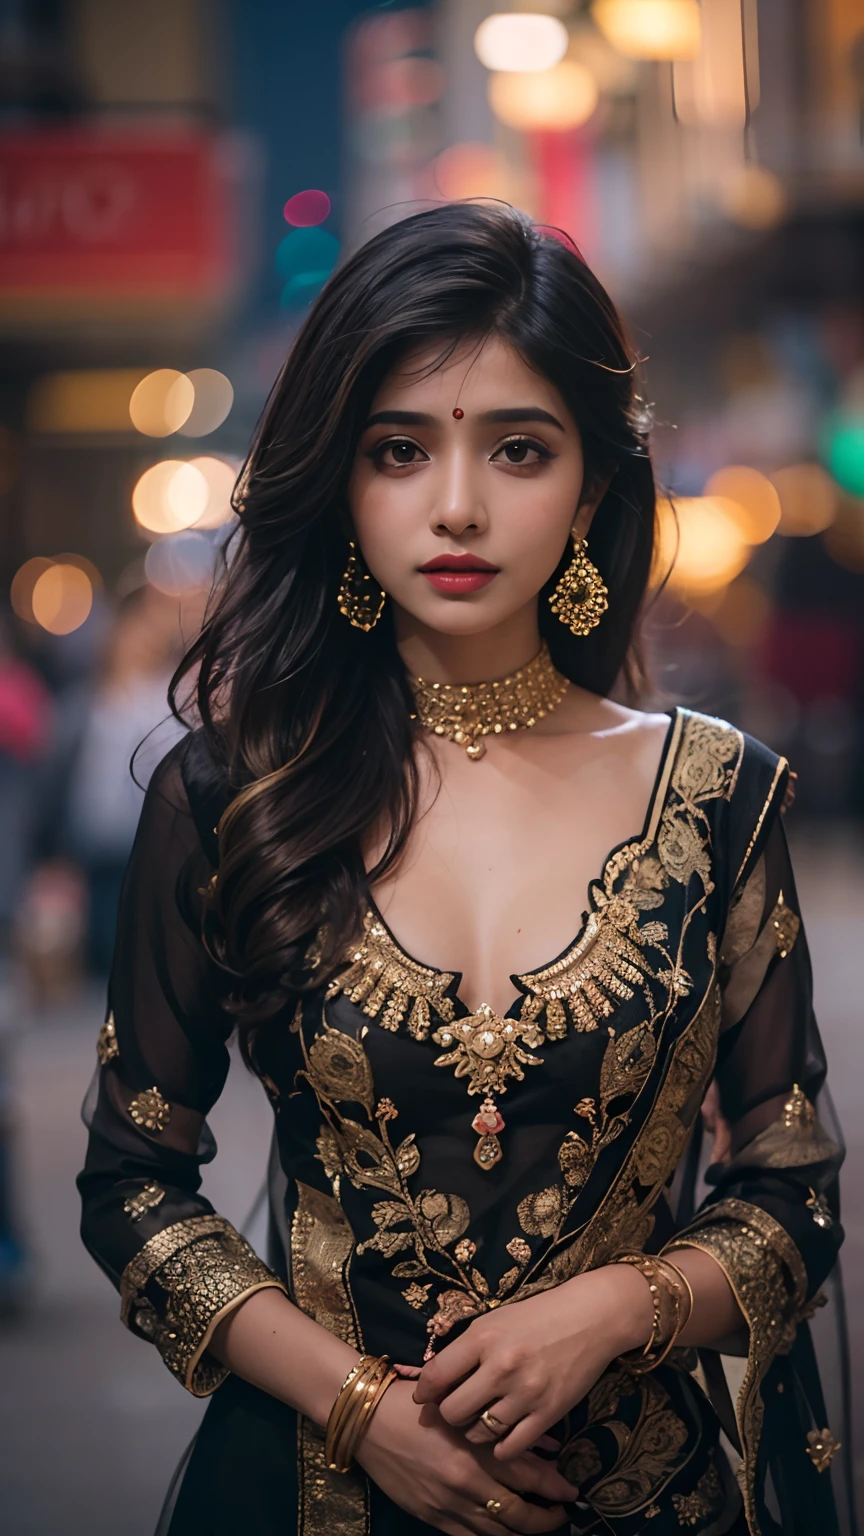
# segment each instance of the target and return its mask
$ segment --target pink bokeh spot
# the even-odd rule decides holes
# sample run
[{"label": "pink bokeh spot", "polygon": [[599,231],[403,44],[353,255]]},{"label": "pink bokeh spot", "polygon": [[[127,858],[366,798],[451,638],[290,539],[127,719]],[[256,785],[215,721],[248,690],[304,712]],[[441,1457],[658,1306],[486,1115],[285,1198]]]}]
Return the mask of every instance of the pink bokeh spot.
[{"label": "pink bokeh spot", "polygon": [[313,189],[308,189],[296,193],[286,201],[283,211],[286,222],[295,227],[311,227],[322,223],[329,215],[331,208],[330,199],[324,191]]}]

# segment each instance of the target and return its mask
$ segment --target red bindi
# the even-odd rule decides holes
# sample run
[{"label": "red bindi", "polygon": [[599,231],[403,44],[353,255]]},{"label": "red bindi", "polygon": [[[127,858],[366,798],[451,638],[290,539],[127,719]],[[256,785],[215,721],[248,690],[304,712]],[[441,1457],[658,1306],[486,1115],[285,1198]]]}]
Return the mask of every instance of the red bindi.
[{"label": "red bindi", "polygon": [[457,407],[452,410],[452,415],[455,419],[460,420],[464,417],[464,412],[462,408]]}]

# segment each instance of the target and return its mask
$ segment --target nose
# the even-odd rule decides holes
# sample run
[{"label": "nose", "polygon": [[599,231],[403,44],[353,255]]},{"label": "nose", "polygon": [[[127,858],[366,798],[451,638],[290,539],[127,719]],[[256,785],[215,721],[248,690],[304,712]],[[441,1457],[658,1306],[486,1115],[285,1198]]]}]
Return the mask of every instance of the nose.
[{"label": "nose", "polygon": [[472,460],[467,442],[457,441],[444,459],[441,492],[432,510],[431,523],[434,532],[440,536],[463,536],[467,533],[480,533],[486,530],[489,521],[481,490],[472,471]]}]

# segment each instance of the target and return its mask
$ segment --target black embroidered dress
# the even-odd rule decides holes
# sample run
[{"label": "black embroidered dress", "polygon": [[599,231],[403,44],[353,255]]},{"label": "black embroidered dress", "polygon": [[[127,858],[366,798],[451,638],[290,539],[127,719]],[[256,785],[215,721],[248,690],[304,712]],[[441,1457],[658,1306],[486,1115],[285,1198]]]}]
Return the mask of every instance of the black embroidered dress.
[{"label": "black embroidered dress", "polygon": [[[120,1291],[123,1322],[156,1345],[172,1372],[196,1395],[216,1392],[163,1520],[169,1536],[365,1536],[420,1536],[432,1529],[406,1516],[362,1476],[328,1473],[320,1430],[223,1369],[206,1348],[218,1321],[258,1287],[283,1284],[299,1307],[353,1346],[417,1365],[487,1309],[515,1302],[609,1261],[620,1248],[702,1247],[724,1267],[747,1322],[732,1396],[718,1353],[678,1350],[649,1376],[633,1377],[613,1364],[565,1425],[561,1467],[583,1492],[571,1511],[572,1531],[723,1533],[729,1529],[827,1536],[840,1530],[829,1468],[836,1445],[826,1421],[808,1326],[840,1242],[836,1180],[841,1153],[813,1108],[825,1067],[812,1011],[809,964],[780,815],[788,782],[788,765],[725,723],[680,709],[674,713],[643,831],[613,851],[592,886],[581,931],[557,961],[513,979],[515,1000],[504,1018],[461,1004],[458,976],[427,967],[401,950],[371,902],[338,982],[286,1014],[261,1074],[276,1116],[266,1264],[199,1194],[199,1167],[216,1153],[204,1118],[224,1087],[230,1019],[220,1006],[222,979],[200,943],[201,895],[219,857],[214,829],[228,796],[198,732],[167,755],[150,785],[125,883],[85,1168],[81,1176],[84,1242]],[[705,1173],[699,1111],[712,1077],[732,1133],[731,1152]],[[476,1112],[490,1096],[504,1118],[498,1162],[477,1163]]]}]

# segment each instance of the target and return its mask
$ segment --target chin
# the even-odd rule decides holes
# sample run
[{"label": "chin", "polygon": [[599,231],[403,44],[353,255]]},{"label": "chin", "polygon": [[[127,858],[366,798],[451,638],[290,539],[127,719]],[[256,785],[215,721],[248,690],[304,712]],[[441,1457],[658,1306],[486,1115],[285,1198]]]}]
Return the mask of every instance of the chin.
[{"label": "chin", "polygon": [[431,605],[424,605],[422,612],[419,608],[407,610],[413,619],[431,630],[444,634],[458,636],[471,636],[488,632],[507,622],[518,609],[502,611],[498,605],[492,606],[464,597],[444,599]]}]

